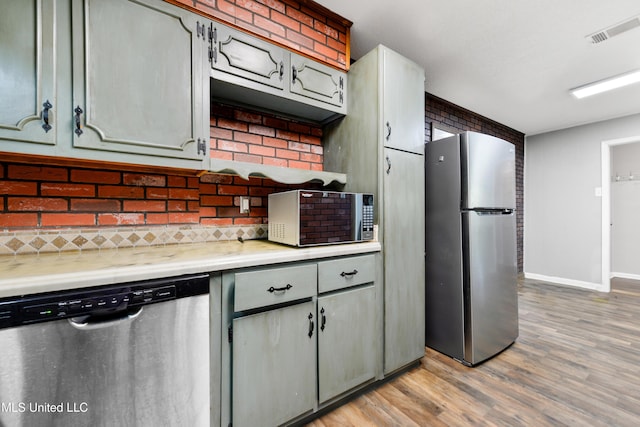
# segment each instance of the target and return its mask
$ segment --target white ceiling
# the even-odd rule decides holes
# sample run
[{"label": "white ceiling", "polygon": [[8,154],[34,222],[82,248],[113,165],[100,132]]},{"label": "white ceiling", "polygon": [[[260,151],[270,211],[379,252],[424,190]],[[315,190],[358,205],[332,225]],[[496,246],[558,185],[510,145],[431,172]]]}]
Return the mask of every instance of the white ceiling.
[{"label": "white ceiling", "polygon": [[354,22],[351,31],[351,57],[356,60],[378,44],[384,44],[423,66],[426,73],[425,91],[529,135],[632,114],[640,112],[640,84],[579,100],[568,93],[571,88],[640,68],[640,27],[597,44],[588,43],[586,36],[640,14],[640,2],[636,0],[481,0],[315,0],[320,4]]}]

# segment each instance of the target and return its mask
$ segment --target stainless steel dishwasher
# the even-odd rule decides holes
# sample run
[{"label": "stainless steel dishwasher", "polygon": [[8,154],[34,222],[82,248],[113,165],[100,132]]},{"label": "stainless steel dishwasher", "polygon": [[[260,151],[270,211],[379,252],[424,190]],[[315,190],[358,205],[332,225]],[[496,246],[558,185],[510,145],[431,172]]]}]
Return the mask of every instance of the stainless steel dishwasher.
[{"label": "stainless steel dishwasher", "polygon": [[0,426],[208,426],[210,421],[209,340],[209,275],[202,274],[76,290],[0,299]]}]

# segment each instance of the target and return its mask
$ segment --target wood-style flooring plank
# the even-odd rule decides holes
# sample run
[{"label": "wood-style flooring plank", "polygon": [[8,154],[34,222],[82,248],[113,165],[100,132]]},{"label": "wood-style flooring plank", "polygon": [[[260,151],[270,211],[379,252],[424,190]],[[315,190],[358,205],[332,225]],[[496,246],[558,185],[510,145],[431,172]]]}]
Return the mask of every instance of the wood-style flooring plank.
[{"label": "wood-style flooring plank", "polygon": [[640,423],[640,282],[614,279],[611,293],[605,294],[524,279],[519,286],[519,309],[520,335],[513,345],[495,357],[473,368],[466,367],[447,356],[427,348],[419,366],[383,384],[308,424],[313,427],[362,426],[486,426],[493,427],[534,426],[637,427]]}]

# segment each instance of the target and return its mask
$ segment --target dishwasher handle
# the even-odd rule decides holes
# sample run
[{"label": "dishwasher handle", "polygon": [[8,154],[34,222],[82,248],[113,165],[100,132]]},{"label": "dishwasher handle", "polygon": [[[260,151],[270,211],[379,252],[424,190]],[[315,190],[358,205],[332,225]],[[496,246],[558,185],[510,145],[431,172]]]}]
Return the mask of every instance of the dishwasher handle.
[{"label": "dishwasher handle", "polygon": [[132,311],[125,311],[123,316],[115,318],[110,318],[99,320],[99,317],[85,316],[73,317],[67,319],[70,325],[79,330],[93,330],[111,327],[125,322],[132,321],[141,315],[144,307],[140,307]]}]

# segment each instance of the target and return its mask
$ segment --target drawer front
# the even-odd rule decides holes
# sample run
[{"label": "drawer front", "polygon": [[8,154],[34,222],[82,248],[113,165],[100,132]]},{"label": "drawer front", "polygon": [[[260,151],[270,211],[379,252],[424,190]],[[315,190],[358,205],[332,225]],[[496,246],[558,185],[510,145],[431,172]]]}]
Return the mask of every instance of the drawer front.
[{"label": "drawer front", "polygon": [[237,273],[235,275],[234,308],[235,312],[263,307],[315,296],[317,288],[317,267],[314,263],[305,265],[268,269]]},{"label": "drawer front", "polygon": [[322,293],[358,285],[375,281],[375,255],[366,255],[319,262],[318,265],[318,292]]}]

